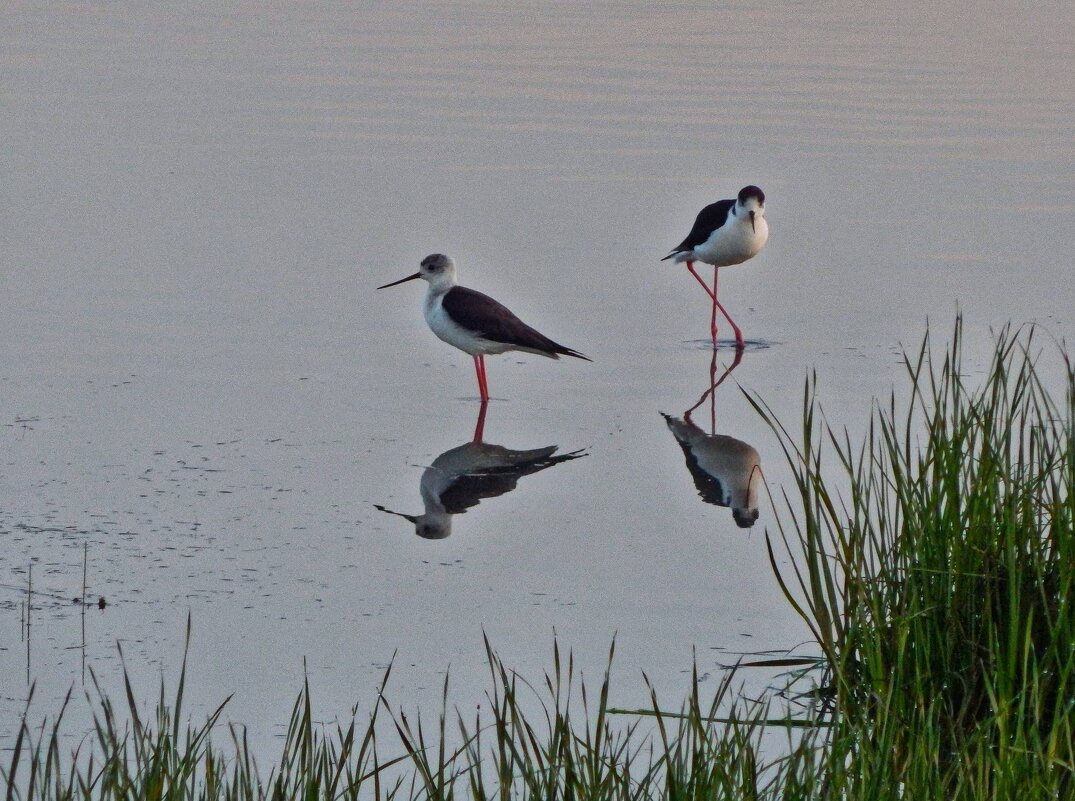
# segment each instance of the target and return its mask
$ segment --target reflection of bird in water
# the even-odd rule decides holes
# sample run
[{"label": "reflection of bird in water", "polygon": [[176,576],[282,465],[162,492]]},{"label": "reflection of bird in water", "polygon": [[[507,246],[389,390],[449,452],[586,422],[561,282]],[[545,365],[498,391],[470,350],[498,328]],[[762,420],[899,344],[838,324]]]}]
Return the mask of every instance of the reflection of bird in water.
[{"label": "reflection of bird in water", "polygon": [[550,339],[523,322],[513,313],[497,301],[477,291],[457,285],[456,268],[453,260],[444,254],[431,254],[422,260],[418,273],[377,288],[382,289],[416,279],[426,280],[429,285],[424,307],[426,321],[437,337],[471,355],[474,361],[481,401],[488,401],[489,397],[484,358],[485,354],[499,354],[509,351],[522,351],[557,359],[561,354],[589,361],[587,357]]},{"label": "reflection of bird in water", "polygon": [[438,456],[423,473],[420,480],[420,492],[425,509],[421,515],[405,515],[376,504],[379,510],[405,518],[415,524],[416,535],[428,539],[443,539],[451,534],[452,516],[479,504],[481,500],[497,497],[515,489],[520,478],[586,455],[582,450],[556,455],[557,445],[527,450],[515,450],[482,442],[486,405],[482,404],[474,440],[446,451]]},{"label": "reflection of bird in water", "polygon": [[715,390],[740,363],[742,351],[737,351],[736,359],[725,371],[718,380],[714,380],[716,372],[716,352],[711,363],[711,385],[696,404],[679,419],[666,414],[662,415],[684,453],[686,464],[701,498],[707,503],[730,508],[736,524],[742,528],[753,527],[759,516],[757,493],[761,478],[760,455],[751,445],[733,437],[706,432],[692,421],[691,414],[709,397],[711,401],[711,420],[715,420]]},{"label": "reflection of bird in water", "polygon": [[760,457],[757,451],[747,443],[729,436],[708,434],[688,419],[682,420],[663,414],[668,426],[683,450],[687,465],[699,494],[705,502],[724,507],[731,507],[734,520],[740,528],[748,528],[754,525],[759,515],[757,493],[760,476]]},{"label": "reflection of bird in water", "polygon": [[[730,324],[735,335],[737,349],[744,349],[745,341],[741,331],[717,299],[717,278],[720,267],[739,264],[750,259],[762,250],[768,238],[768,227],[765,217],[765,198],[761,188],[752,185],[741,188],[736,199],[721,200],[702,208],[688,236],[664,260],[671,259],[676,263],[686,263],[689,270],[712,299],[711,330],[713,345],[717,345],[717,330],[716,313],[718,308]],[[711,290],[693,268],[695,260],[714,265],[714,282]]]}]

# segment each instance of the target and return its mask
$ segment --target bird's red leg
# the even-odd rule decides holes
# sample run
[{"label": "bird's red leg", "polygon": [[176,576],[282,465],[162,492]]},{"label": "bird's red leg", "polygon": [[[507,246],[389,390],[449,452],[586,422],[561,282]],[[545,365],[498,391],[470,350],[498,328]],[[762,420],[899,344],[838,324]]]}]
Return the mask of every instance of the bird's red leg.
[{"label": "bird's red leg", "polygon": [[714,297],[714,293],[694,269],[692,260],[686,262],[688,269],[705,290],[708,295],[712,298]]},{"label": "bird's red leg", "polygon": [[482,443],[483,439],[484,426],[488,407],[488,400],[484,400],[481,402],[479,414],[476,424],[473,439],[473,443]]},{"label": "bird's red leg", "polygon": [[473,355],[481,401],[485,404],[489,399],[483,355]]},{"label": "bird's red leg", "polygon": [[720,310],[731,326],[735,334],[737,350],[742,350],[745,346],[745,341],[742,333],[740,329],[728,314],[724,307],[719,302],[715,300],[715,304]]},{"label": "bird's red leg", "polygon": [[745,341],[740,329],[717,299],[717,276],[719,268],[715,267],[714,272],[713,299],[713,317],[711,322],[714,345],[716,344],[716,310],[719,309],[731,326],[735,335],[737,350],[742,350],[745,346]]},{"label": "bird's red leg", "polygon": [[718,332],[717,323],[717,292],[719,267],[714,266],[714,277],[712,297],[711,322],[711,335],[714,347],[716,349]]},{"label": "bird's red leg", "polygon": [[686,261],[688,269],[710,297],[714,304],[712,311],[711,322],[711,333],[714,345],[716,345],[716,326],[715,322],[716,310],[716,295],[715,293],[716,285],[712,290],[698,274],[693,267],[693,261]]}]

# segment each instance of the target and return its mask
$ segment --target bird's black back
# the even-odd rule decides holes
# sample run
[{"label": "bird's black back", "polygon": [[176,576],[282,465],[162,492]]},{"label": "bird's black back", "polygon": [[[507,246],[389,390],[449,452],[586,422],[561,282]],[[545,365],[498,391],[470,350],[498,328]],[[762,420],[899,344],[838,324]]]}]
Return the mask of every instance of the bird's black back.
[{"label": "bird's black back", "polygon": [[724,486],[720,478],[708,472],[701,467],[695,455],[688,444],[677,440],[683,452],[687,467],[693,480],[699,496],[706,503],[722,507],[729,507]]},{"label": "bird's black back", "polygon": [[666,259],[678,253],[691,250],[695,247],[704,243],[714,231],[724,225],[731,210],[737,204],[735,199],[723,199],[705,207],[700,211],[690,232],[680,245],[678,245]]},{"label": "bird's black back", "polygon": [[580,450],[558,455],[551,455],[557,448],[551,447],[541,456],[526,462],[461,474],[441,493],[438,499],[448,514],[461,513],[476,505],[482,500],[497,497],[515,489],[518,481],[522,477],[539,472],[562,462],[568,461],[587,455]]},{"label": "bird's black back", "polygon": [[480,292],[461,286],[455,286],[446,293],[442,301],[443,308],[453,320],[466,329],[476,332],[487,340],[526,347],[552,354],[568,355],[587,360],[585,356],[550,339],[526,324],[498,301]]}]

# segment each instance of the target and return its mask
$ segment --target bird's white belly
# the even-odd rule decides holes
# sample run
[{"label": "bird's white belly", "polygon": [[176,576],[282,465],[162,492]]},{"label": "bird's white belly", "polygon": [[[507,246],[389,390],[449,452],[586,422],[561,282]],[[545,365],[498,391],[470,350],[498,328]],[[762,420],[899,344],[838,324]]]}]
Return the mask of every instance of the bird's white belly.
[{"label": "bird's white belly", "polygon": [[455,323],[444,310],[438,298],[427,299],[424,309],[424,316],[430,328],[438,338],[470,355],[498,354],[514,349],[511,344],[494,342],[483,338]]},{"label": "bird's white belly", "polygon": [[717,266],[728,266],[741,263],[751,258],[761,251],[768,239],[768,227],[764,218],[759,218],[753,228],[748,221],[735,221],[716,230],[707,241],[695,247],[693,251],[694,259]]}]

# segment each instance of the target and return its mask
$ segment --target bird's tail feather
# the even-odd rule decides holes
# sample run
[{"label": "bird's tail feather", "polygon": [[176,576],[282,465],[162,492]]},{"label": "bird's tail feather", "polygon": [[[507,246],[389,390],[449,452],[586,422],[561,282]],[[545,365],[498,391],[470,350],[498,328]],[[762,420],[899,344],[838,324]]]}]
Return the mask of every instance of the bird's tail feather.
[{"label": "bird's tail feather", "polygon": [[571,349],[565,348],[562,352],[563,354],[591,362],[593,360],[583,354]]}]

